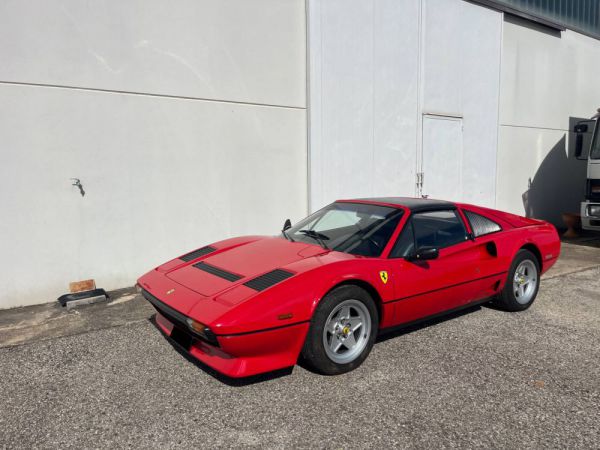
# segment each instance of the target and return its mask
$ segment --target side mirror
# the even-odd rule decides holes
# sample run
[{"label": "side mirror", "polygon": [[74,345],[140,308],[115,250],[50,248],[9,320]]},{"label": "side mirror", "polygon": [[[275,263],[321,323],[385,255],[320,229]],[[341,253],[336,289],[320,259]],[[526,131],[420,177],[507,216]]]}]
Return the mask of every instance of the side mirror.
[{"label": "side mirror", "polygon": [[579,159],[581,156],[583,152],[583,134],[578,133],[577,135],[576,133],[575,149],[574,154],[575,152],[575,157]]},{"label": "side mirror", "polygon": [[587,159],[587,157],[582,157],[584,153],[584,142],[585,134],[588,133],[589,129],[588,123],[592,122],[592,120],[587,120],[585,121],[581,121],[576,123],[573,129],[573,132],[576,133],[575,139],[574,150],[574,155],[576,159]]},{"label": "side mirror", "polygon": [[408,260],[416,261],[420,261],[437,259],[439,256],[439,249],[433,248],[427,247],[429,248],[421,248],[414,254]]},{"label": "side mirror", "polygon": [[285,231],[289,229],[292,225],[290,220],[288,217],[284,223],[282,231]]}]

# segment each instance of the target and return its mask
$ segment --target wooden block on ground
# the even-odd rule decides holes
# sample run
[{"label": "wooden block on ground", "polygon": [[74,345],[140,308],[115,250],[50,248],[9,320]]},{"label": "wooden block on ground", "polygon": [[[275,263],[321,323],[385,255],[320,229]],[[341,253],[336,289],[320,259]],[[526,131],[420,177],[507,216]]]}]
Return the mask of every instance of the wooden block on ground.
[{"label": "wooden block on ground", "polygon": [[84,280],[75,282],[71,282],[69,285],[70,293],[74,293],[92,290],[96,288],[95,282],[92,278],[88,280]]}]

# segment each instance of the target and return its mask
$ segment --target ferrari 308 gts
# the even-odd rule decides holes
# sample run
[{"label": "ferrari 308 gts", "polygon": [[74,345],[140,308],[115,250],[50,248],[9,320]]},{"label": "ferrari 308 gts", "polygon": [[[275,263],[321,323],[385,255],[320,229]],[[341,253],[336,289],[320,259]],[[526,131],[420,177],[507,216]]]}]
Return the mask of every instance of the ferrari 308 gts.
[{"label": "ferrari 308 gts", "polygon": [[434,200],[406,198],[372,198],[336,201],[293,226],[287,221],[281,234],[274,236],[248,236],[229,239],[201,247],[157,267],[140,278],[137,283],[144,296],[157,310],[156,325],[194,357],[226,376],[243,377],[293,366],[300,357],[316,371],[325,374],[339,374],[355,369],[366,359],[379,332],[488,301],[507,311],[521,311],[530,307],[538,292],[541,277],[556,261],[561,250],[557,230],[549,223],[477,206]]}]

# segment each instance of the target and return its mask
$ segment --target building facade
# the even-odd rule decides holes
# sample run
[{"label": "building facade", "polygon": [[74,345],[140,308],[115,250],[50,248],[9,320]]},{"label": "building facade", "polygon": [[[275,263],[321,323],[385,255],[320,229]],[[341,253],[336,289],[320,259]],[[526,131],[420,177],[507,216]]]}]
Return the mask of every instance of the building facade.
[{"label": "building facade", "polygon": [[585,184],[585,162],[569,157],[569,131],[572,120],[591,116],[600,103],[595,77],[600,61],[597,11],[581,2],[574,12],[565,7],[531,9],[545,2],[436,0],[210,0],[105,2],[11,0],[0,3],[0,137],[0,205],[1,211],[0,308],[47,302],[65,292],[70,281],[91,278],[107,290],[132,285],[139,274],[171,257],[207,243],[235,235],[276,233],[286,217],[295,220],[337,198],[378,195],[423,195],[467,201],[560,222],[560,212],[578,210]]}]

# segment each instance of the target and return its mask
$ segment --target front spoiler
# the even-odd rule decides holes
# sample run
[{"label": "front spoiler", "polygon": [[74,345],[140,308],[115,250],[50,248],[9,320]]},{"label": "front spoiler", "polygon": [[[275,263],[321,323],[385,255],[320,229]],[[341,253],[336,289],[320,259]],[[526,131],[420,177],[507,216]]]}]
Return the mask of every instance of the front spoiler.
[{"label": "front spoiler", "polygon": [[143,290],[144,297],[157,309],[156,324],[161,331],[192,356],[223,375],[233,378],[241,378],[282,369],[295,365],[304,342],[309,326],[309,322],[303,322],[271,329],[236,335],[221,335],[215,336],[215,343],[208,342],[200,336],[195,336],[186,325],[186,316],[165,304],[148,292]]},{"label": "front spoiler", "polygon": [[160,300],[145,289],[142,289],[142,294],[145,299],[152,304],[157,311],[164,318],[168,319],[168,321],[182,330],[191,335],[192,338],[201,340],[218,347],[218,341],[212,332],[207,333],[206,335],[202,335],[191,330],[187,325],[187,316],[176,310]]}]

